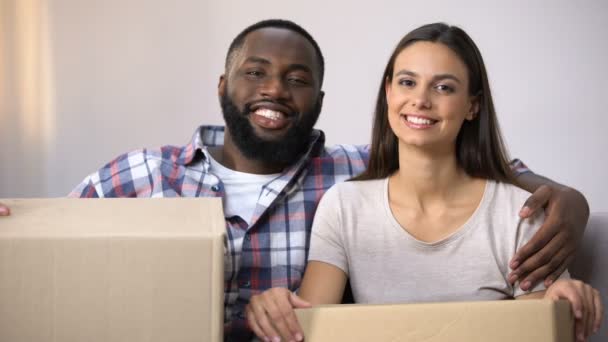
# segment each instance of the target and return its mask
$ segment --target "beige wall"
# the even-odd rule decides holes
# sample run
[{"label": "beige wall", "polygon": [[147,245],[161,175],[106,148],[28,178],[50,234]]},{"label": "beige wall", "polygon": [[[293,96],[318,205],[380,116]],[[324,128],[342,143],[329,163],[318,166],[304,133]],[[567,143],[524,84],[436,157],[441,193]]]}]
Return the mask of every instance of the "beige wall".
[{"label": "beige wall", "polygon": [[[608,2],[602,0],[574,1],[485,1],[479,0],[410,2],[406,1],[373,1],[362,3],[347,1],[221,1],[181,0],[171,2],[156,0],[46,0],[49,4],[49,62],[52,106],[47,110],[53,127],[43,149],[28,147],[35,160],[18,152],[26,129],[14,123],[20,114],[3,106],[0,133],[1,153],[0,196],[60,196],[66,193],[86,175],[116,155],[137,147],[185,143],[199,123],[222,123],[215,89],[225,53],[232,38],[247,25],[261,19],[275,17],[292,19],[306,28],[316,37],[326,57],[325,105],[318,127],[326,131],[330,143],[366,143],[369,138],[371,113],[381,71],[394,45],[404,33],[424,23],[442,21],[463,26],[476,41],[484,54],[503,130],[512,155],[524,159],[535,171],[582,190],[591,202],[592,210],[608,211],[608,185],[604,179],[608,171],[608,158],[604,157],[608,142],[608,112],[602,101],[608,91],[608,68],[604,60],[608,52],[605,24],[608,20]],[[7,165],[25,165],[25,174]],[[35,177],[42,177],[42,185],[33,185]],[[6,26],[7,13],[2,13],[2,27]],[[36,163],[38,156],[47,162]],[[0,0],[4,3],[23,0]],[[10,53],[3,47],[2,56]]]}]

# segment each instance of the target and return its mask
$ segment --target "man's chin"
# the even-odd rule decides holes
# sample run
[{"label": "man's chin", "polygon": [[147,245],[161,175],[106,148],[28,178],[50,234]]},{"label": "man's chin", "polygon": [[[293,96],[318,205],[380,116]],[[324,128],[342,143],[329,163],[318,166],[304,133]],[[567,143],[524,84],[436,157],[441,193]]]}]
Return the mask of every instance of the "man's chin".
[{"label": "man's chin", "polygon": [[290,133],[291,125],[287,125],[281,128],[269,128],[258,125],[250,121],[252,132],[259,140],[267,142],[280,142],[286,139]]}]

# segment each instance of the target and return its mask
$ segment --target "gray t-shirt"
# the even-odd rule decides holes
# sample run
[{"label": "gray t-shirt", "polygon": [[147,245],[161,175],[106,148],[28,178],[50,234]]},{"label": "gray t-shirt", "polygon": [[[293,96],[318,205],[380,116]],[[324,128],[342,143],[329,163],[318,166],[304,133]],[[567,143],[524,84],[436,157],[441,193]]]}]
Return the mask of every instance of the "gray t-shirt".
[{"label": "gray t-shirt", "polygon": [[[531,219],[521,220],[518,214],[529,193],[512,185],[487,181],[483,197],[478,207],[465,224],[448,237],[433,243],[420,242],[402,228],[392,214],[388,199],[388,179],[367,181],[356,181],[337,184],[326,193],[319,204],[314,220],[308,261],[322,261],[336,266],[349,275],[355,301],[359,303],[390,303],[489,300],[496,300],[516,297],[526,293],[517,286],[511,286],[506,279],[510,271],[508,264],[517,249],[525,244],[533,235],[544,220],[544,215],[540,214]],[[531,291],[545,290],[542,282]],[[561,277],[568,277],[567,272]]]}]

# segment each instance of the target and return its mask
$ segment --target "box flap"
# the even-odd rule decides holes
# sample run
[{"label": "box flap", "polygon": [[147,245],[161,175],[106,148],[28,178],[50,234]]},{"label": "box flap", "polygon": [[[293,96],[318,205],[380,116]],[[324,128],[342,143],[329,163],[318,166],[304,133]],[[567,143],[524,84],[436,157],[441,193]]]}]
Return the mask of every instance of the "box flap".
[{"label": "box flap", "polygon": [[305,335],[306,342],[345,341],[387,341],[396,342],[400,341],[433,342],[455,341],[480,342],[509,342],[513,341],[524,342],[574,342],[573,322],[568,301],[555,302],[542,300],[507,300],[502,301],[443,303],[383,305],[349,305],[321,306],[309,309],[297,309],[296,313]]}]

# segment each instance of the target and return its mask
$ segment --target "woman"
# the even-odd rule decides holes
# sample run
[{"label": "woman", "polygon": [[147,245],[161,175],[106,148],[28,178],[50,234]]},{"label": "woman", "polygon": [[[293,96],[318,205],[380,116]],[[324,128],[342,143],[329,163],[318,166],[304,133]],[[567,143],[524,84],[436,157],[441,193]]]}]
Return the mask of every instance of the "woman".
[{"label": "woman", "polygon": [[581,282],[568,279],[567,273],[546,289],[540,284],[529,292],[524,292],[508,280],[508,262],[518,248],[527,242],[542,223],[542,217],[521,221],[517,213],[529,194],[515,186],[499,130],[484,64],[479,50],[467,34],[459,28],[442,24],[429,24],[412,31],[399,42],[389,61],[382,78],[376,106],[369,167],[366,172],[353,181],[337,185],[328,191],[319,205],[313,226],[308,264],[298,296],[285,289],[272,289],[252,297],[247,312],[249,324],[259,338],[266,340],[302,340],[303,336],[293,313],[293,307],[339,303],[348,277],[357,303],[387,303],[542,298],[570,300],[575,314],[577,339],[582,340],[598,329],[603,310],[598,291]]}]

